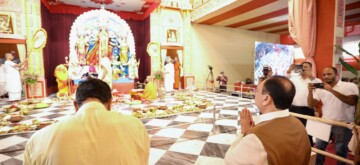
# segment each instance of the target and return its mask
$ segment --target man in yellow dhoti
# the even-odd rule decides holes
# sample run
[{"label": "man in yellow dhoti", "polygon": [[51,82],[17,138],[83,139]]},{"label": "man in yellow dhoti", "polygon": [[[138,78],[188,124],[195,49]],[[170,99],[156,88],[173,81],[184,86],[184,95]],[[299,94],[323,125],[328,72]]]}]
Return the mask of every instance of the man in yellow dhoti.
[{"label": "man in yellow dhoti", "polygon": [[147,76],[145,90],[144,88],[144,92],[141,96],[142,99],[153,100],[157,98],[157,89],[156,85],[152,82],[152,78],[151,76]]}]

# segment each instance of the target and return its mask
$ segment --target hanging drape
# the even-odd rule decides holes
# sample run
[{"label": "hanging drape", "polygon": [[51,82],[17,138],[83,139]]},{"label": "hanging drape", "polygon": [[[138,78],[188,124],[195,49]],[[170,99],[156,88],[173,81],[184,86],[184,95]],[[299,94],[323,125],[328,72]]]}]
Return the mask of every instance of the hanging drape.
[{"label": "hanging drape", "polygon": [[289,30],[290,34],[293,39],[301,48],[304,54],[306,61],[311,62],[313,67],[312,68],[312,72],[315,77],[316,75],[316,66],[314,61],[316,38],[316,0],[289,0]]}]

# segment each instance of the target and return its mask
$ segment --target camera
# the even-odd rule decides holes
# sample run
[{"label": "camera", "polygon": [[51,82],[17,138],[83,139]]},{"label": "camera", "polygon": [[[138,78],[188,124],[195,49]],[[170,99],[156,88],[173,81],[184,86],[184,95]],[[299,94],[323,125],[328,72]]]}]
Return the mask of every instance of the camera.
[{"label": "camera", "polygon": [[211,70],[214,68],[210,65],[208,65],[208,68]]},{"label": "camera", "polygon": [[316,89],[317,88],[324,89],[324,83],[312,83]]},{"label": "camera", "polygon": [[269,71],[269,67],[263,67],[263,73],[265,77],[268,76]]},{"label": "camera", "polygon": [[303,67],[300,63],[300,65],[295,65],[295,73],[302,73],[303,71]]}]

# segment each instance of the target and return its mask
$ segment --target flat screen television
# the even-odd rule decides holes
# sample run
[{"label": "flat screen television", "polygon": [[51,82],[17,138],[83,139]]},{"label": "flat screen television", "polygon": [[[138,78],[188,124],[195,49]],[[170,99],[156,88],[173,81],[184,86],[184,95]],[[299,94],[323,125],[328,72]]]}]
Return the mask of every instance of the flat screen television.
[{"label": "flat screen television", "polygon": [[254,79],[254,83],[258,85],[259,79],[260,77],[264,76],[263,72],[263,68],[267,66],[271,67],[274,76],[275,75],[285,75],[287,70],[294,60],[294,47],[290,45],[275,44],[271,43],[259,42],[255,42],[255,60]]}]

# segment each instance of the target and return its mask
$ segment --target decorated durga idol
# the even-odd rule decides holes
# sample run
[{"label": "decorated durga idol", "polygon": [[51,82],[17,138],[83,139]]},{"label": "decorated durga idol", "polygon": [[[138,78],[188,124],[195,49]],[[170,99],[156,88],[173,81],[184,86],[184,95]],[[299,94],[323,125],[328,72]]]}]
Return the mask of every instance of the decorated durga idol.
[{"label": "decorated durga idol", "polygon": [[69,73],[70,79],[75,80],[82,79],[89,76],[98,78],[106,82],[111,86],[113,82],[119,81],[123,82],[125,80],[132,81],[138,77],[138,69],[140,62],[136,60],[136,56],[134,38],[129,25],[117,15],[102,8],[102,9],[86,12],[78,17],[73,24],[70,33],[70,50]]}]

